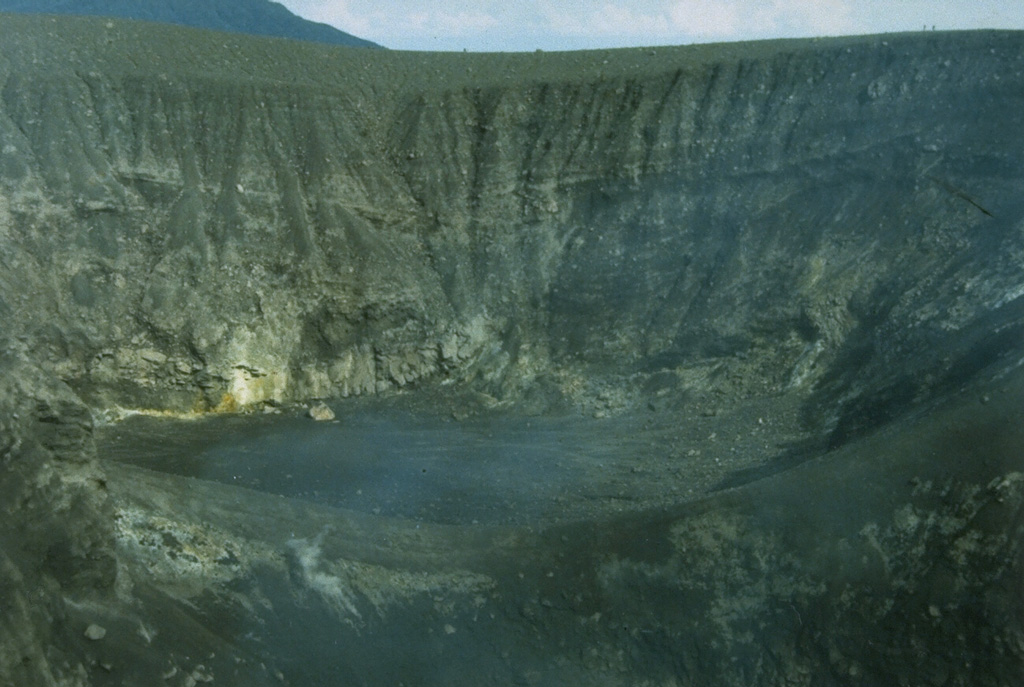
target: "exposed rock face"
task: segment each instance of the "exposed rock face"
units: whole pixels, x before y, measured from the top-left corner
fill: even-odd
[[[75,599],[85,602],[111,593],[116,575],[111,509],[107,503],[105,479],[97,464],[92,437],[92,421],[89,409],[64,385],[15,354],[0,354],[0,501],[4,512],[0,524],[0,600],[4,611],[0,618],[0,678],[4,683],[31,685],[78,684],[85,673],[84,657],[74,651],[65,599]]]
[[[902,665],[898,684],[1002,684],[1021,672],[1021,610],[1008,581],[1020,576],[1021,492],[1012,413],[996,403],[999,442],[957,444],[930,464],[924,450],[865,443],[886,424],[955,397],[960,389],[1016,370],[1024,354],[1023,41],[1013,33],[934,34],[570,54],[450,56],[348,51],[114,22],[4,16],[0,31],[0,309],[4,366],[0,440],[8,514],[2,530],[6,636],[0,671],[20,684],[86,683],[81,628],[47,630],[50,619],[112,591],[115,542],[91,440],[92,413],[134,408],[178,413],[239,410],[261,404],[417,389],[442,381],[500,401],[589,403],[599,391],[628,409],[702,393],[730,401],[796,394],[815,447],[836,449],[831,463],[711,498],[698,508],[598,529],[593,550],[561,563],[506,539],[453,545],[457,578],[475,580],[451,604],[465,615],[481,589],[520,589],[508,562],[520,557],[537,586],[536,603],[495,611],[532,638],[515,649],[538,659],[568,627],[615,659],[568,658],[541,681],[608,680],[620,671],[654,681],[719,679],[722,684],[872,684]],[[293,553],[267,553],[262,563],[284,579],[347,579],[359,590],[361,551],[345,550],[321,569],[305,567],[294,542],[322,542],[309,532],[276,542]],[[120,497],[146,512],[185,519],[206,537],[210,514],[162,512],[177,487],[169,483]],[[972,652],[971,667],[923,662],[951,641]],[[857,634],[880,623],[899,646],[851,649]],[[818,496],[853,504],[809,533]],[[122,598],[170,586],[125,573],[118,577]],[[665,554],[647,559],[625,543],[646,536]],[[247,586],[266,583],[219,548]],[[563,623],[545,610],[561,594],[571,600]],[[546,569],[558,564],[574,581],[547,582]],[[579,623],[597,612],[617,618],[615,626]],[[995,421],[963,410],[969,430]],[[935,423],[896,436],[938,436]],[[428,598],[428,584],[409,596],[408,609]],[[383,620],[370,634],[382,638],[396,628]],[[67,648],[64,656],[39,653],[48,644]]]
[[[309,46],[276,46],[273,61],[263,56],[264,43],[199,35],[186,42],[119,23],[63,22],[50,51],[38,42],[49,20],[9,18],[3,69],[5,304],[10,333],[23,335],[56,372],[98,404],[179,410],[240,407],[261,401],[371,393],[441,376],[480,376],[499,397],[553,367],[637,373],[714,368],[722,383],[748,394],[816,383],[841,433],[855,432],[864,407],[899,406],[962,378],[969,360],[997,353],[1019,334],[1020,230],[1015,184],[1021,55],[1014,35],[924,36],[721,48],[533,56],[435,57],[326,51]],[[1002,341],[976,342],[979,331],[1001,330]]]

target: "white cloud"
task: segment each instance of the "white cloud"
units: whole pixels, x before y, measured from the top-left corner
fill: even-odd
[[[372,0],[281,0],[287,7],[307,18],[332,24],[348,32],[398,49],[511,49],[600,47],[782,37],[918,30],[924,25],[938,24],[939,28],[973,28],[979,26],[1024,27],[1024,3],[1019,0],[976,0],[970,4],[957,0],[712,0]]]
[[[439,33],[452,36],[465,36],[487,31],[500,25],[499,20],[494,16],[486,12],[469,10],[453,12],[442,10],[426,11],[420,10],[392,20],[392,31],[400,33],[411,32],[418,33],[435,34]]]
[[[502,25],[502,8],[496,3],[450,0],[446,2],[417,2],[413,0],[378,0],[372,4],[355,0],[284,0],[283,4],[294,12],[312,20],[330,24],[355,35],[398,47],[408,47],[404,43],[422,41],[427,38],[472,36],[493,30]]]
[[[537,3],[537,14],[532,26],[551,33],[572,36],[616,36],[634,44],[642,44],[645,40],[690,42],[694,40],[734,40],[777,33],[792,35],[813,35],[845,32],[854,27],[847,0],[615,0],[599,3],[583,3],[567,0],[542,0]]]
[[[670,23],[664,13],[659,11],[645,11],[634,9],[630,3],[617,3],[607,2],[600,6],[587,8],[579,4],[568,4],[564,2],[547,1],[539,3],[537,20],[534,25],[546,31],[567,35],[597,35],[648,34],[665,35],[671,31]]]
[[[281,3],[294,13],[310,20],[329,24],[349,33],[360,37],[364,37],[379,28],[378,18],[362,9],[364,4],[358,2],[354,3],[349,0],[286,0]]]
[[[744,15],[750,12],[743,12],[742,2],[731,1],[717,2],[707,2],[700,0],[679,0],[670,4],[668,14],[677,33],[700,38],[725,38],[739,34],[743,27]]]
[[[755,24],[743,28],[750,30],[757,26],[787,35],[822,35],[842,33],[857,29],[850,3],[846,0],[772,0],[772,2],[762,4],[759,10],[753,14],[752,19]]]

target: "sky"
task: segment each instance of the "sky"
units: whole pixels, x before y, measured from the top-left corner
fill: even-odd
[[[787,37],[802,37],[906,31],[993,28],[1024,29],[1024,0],[277,0],[297,15],[327,24],[392,49],[447,51],[503,51],[564,50],[665,45]]]

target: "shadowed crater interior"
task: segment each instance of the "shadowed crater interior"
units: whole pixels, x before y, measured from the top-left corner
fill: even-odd
[[[0,22],[0,433],[5,523],[0,530],[0,680],[22,685],[414,685],[1007,685],[1024,673],[1024,463],[1024,136],[1024,40],[1015,32],[930,33],[571,53],[459,55],[353,50],[104,19],[4,16]]]

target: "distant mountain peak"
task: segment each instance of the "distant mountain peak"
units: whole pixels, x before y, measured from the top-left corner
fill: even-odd
[[[377,44],[351,35],[326,24],[309,21],[294,14],[282,5],[270,0],[0,0],[0,12],[43,14],[61,14],[114,17],[167,23],[214,30],[294,39],[344,46],[380,48]]]

